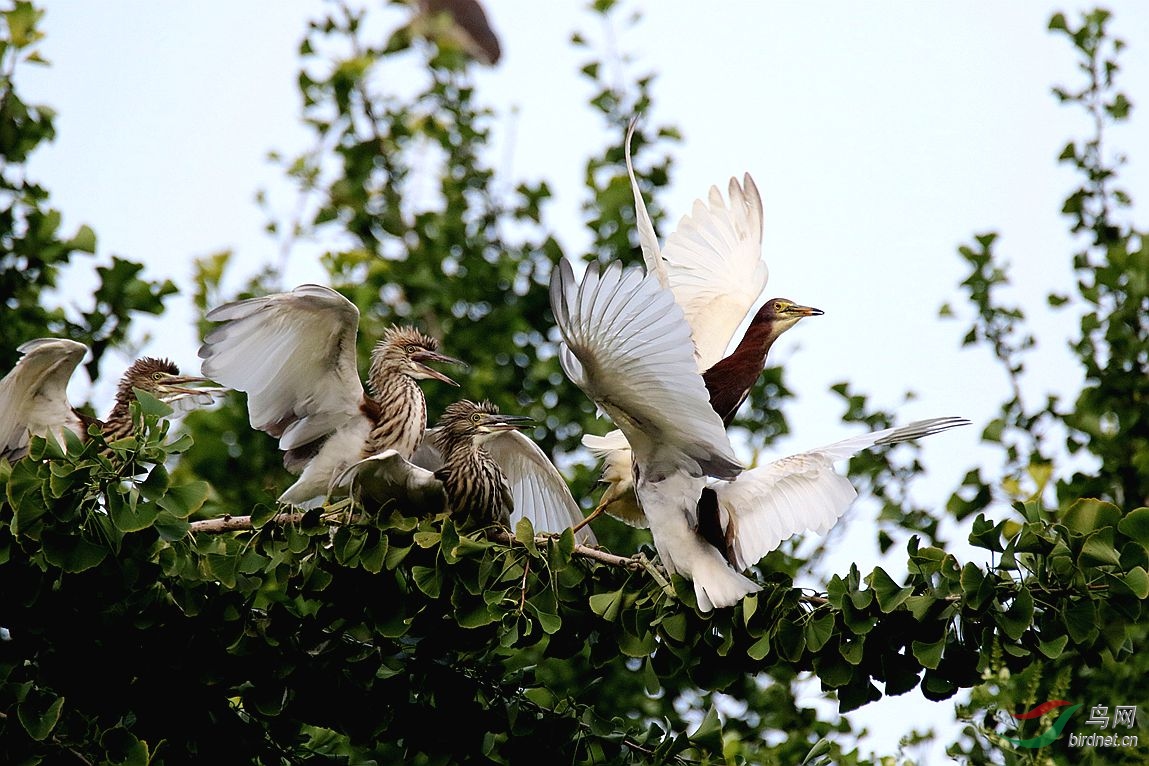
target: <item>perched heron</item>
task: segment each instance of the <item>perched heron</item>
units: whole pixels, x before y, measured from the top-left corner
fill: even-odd
[[[17,350],[22,355],[14,367],[0,382],[0,456],[14,460],[26,455],[30,436],[50,436],[59,443],[64,443],[64,431],[72,431],[82,440],[87,440],[89,426],[97,425],[108,442],[132,435],[134,426],[130,408],[137,389],[147,392],[181,412],[196,406],[209,404],[226,389],[215,387],[192,387],[212,382],[205,378],[181,375],[177,366],[169,360],[146,357],[136,360],[124,373],[118,385],[113,406],[106,419],[98,420],[75,409],[68,400],[66,390],[72,375],[88,351],[84,344],[66,339],[40,338],[23,343]]]
[[[768,280],[768,269],[762,258],[763,210],[760,194],[750,174],[730,179],[726,200],[715,185],[706,200],[695,200],[691,213],[683,217],[661,248],[637,181],[631,158],[630,147],[636,122],[631,121],[625,141],[625,158],[635,204],[636,224],[647,272],[657,277],[660,284],[671,291],[690,327],[697,368],[702,373],[712,406],[728,427],[764,369],[766,358],[775,340],[805,317],[823,315],[823,311],[783,298],[768,299],[753,315],[734,351],[724,356],[735,334],[763,293]],[[616,430],[603,437],[587,434],[582,441],[603,463],[601,480],[608,486],[591,518],[605,512],[632,524],[636,514],[630,470],[631,457],[623,435]]]
[[[315,507],[346,488],[336,480],[349,465],[367,456],[392,449],[408,460],[423,440],[427,419],[425,398],[418,382],[427,378],[457,386],[451,378],[427,365],[431,362],[464,364],[439,352],[437,340],[412,327],[391,327],[372,351],[366,391],[358,375],[356,352],[359,312],[354,304],[329,287],[306,283],[289,292],[231,302],[211,310],[206,318],[221,325],[208,334],[199,351],[204,374],[233,389],[247,393],[250,425],[278,439],[286,469],[300,477],[279,497],[279,502],[301,507]]]
[[[915,439],[969,423],[962,418],[936,418],[854,437],[746,471],[736,460],[721,419],[710,404],[708,393],[691,355],[690,330],[683,311],[655,275],[614,263],[603,269],[591,264],[579,284],[568,261],[562,260],[551,276],[551,305],[564,344],[559,357],[567,376],[616,423],[633,453],[633,478],[641,526],[648,526],[660,559],[668,571],[692,579],[701,610],[731,605],[761,586],[741,574],[789,536],[809,530],[825,533],[851,504],[857,493],[848,480],[834,471],[834,463],[869,447]]]
[[[359,498],[378,504],[395,502],[414,513],[435,514],[449,508],[466,510],[468,496],[476,494],[466,487],[478,485],[478,480],[496,476],[510,495],[497,491],[500,508],[484,501],[473,515],[477,520],[496,520],[513,530],[521,518],[529,519],[535,532],[556,534],[578,526],[584,517],[563,476],[537,444],[519,430],[529,419],[503,415],[489,402],[476,403],[464,400],[450,405],[409,461],[390,449],[350,465],[337,483],[351,485]],[[583,527],[575,532],[576,542],[587,545],[598,544],[592,530]],[[503,503],[509,495],[510,505]]]
[[[433,475],[443,483],[448,510],[452,515],[466,518],[481,525],[496,524],[508,527],[514,504],[508,480],[497,462],[484,447],[499,432],[523,428],[532,422],[528,417],[501,414],[496,406],[487,400],[479,403],[461,399],[446,408],[438,422],[433,440],[443,459],[443,465]]]
[[[719,550],[698,534],[696,506],[709,477],[734,480],[742,471],[719,416],[714,412],[694,358],[689,325],[671,293],[661,287],[656,277],[636,268],[624,270],[616,263],[601,271],[594,265],[589,266],[581,283],[576,282],[570,263],[563,258],[552,274],[549,299],[563,342],[559,359],[568,377],[619,427],[633,452],[634,490],[650,529],[659,558],[669,573],[679,573],[693,581],[698,602],[703,610],[731,604],[761,587],[732,568]]]

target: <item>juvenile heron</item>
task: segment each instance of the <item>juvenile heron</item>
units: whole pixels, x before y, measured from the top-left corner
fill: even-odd
[[[762,258],[763,208],[760,194],[750,174],[730,179],[726,200],[715,185],[706,200],[695,200],[691,214],[684,216],[661,249],[631,162],[630,146],[636,122],[631,121],[625,141],[625,158],[635,204],[636,226],[647,272],[654,275],[663,287],[671,290],[690,327],[697,368],[702,374],[714,409],[728,427],[763,371],[767,355],[776,339],[805,317],[822,315],[823,311],[783,298],[768,299],[754,314],[737,346],[728,356],[724,355],[736,332],[762,294],[768,281],[768,269]],[[608,485],[591,519],[604,511],[631,524],[636,514],[630,470],[631,455],[619,430],[602,437],[587,434],[582,443],[603,461],[602,481]]]
[[[136,360],[124,373],[118,385],[113,406],[107,418],[99,420],[76,410],[68,400],[66,390],[72,375],[88,351],[84,344],[66,339],[40,338],[23,343],[17,350],[23,355],[0,383],[0,456],[14,460],[26,455],[30,436],[49,436],[63,445],[65,431],[73,431],[83,442],[89,438],[88,429],[93,424],[99,427],[105,440],[109,442],[132,435],[134,426],[129,405],[135,400],[135,389],[142,390],[167,403],[179,412],[198,405],[210,404],[224,389],[216,387],[192,387],[212,382],[205,378],[181,375],[177,366],[169,360],[146,357]]]
[[[501,414],[496,406],[488,401],[478,402],[462,400],[453,403],[446,408],[438,422],[433,442],[442,456],[443,464],[433,475],[443,483],[448,510],[452,515],[464,517],[480,525],[496,524],[508,527],[514,505],[509,482],[497,461],[490,455],[485,446],[496,434],[525,427],[532,422],[528,417]]]
[[[301,507],[314,507],[346,488],[333,480],[342,475],[346,467],[365,457],[391,448],[408,460],[423,439],[427,419],[425,398],[417,381],[431,379],[457,386],[451,378],[427,365],[432,362],[464,364],[439,352],[437,340],[412,327],[390,327],[373,349],[366,391],[359,377],[355,354],[359,312],[354,304],[329,287],[306,283],[289,292],[231,302],[211,310],[206,318],[221,325],[208,334],[199,351],[204,374],[233,389],[247,393],[250,425],[278,439],[286,469],[300,477],[279,498],[279,502]]]
[[[467,492],[451,488],[478,470],[492,472],[497,469],[508,490],[511,503],[504,525],[514,529],[520,519],[527,518],[536,532],[557,534],[579,525],[584,517],[563,476],[538,445],[518,429],[528,420],[499,415],[492,404],[461,401],[450,406],[408,462],[392,449],[368,457],[348,467],[337,483],[349,485],[360,499],[380,505],[394,501],[412,513],[433,514],[447,509],[449,497],[453,506],[458,506]],[[585,545],[597,545],[596,537],[588,527],[575,531],[575,541]],[[475,518],[494,518],[498,513],[477,513]]]
[[[809,530],[825,533],[850,505],[857,494],[848,480],[834,471],[834,463],[869,447],[915,439],[969,423],[961,418],[936,418],[858,436],[745,471],[735,459],[723,425],[710,403],[706,388],[690,354],[690,328],[680,307],[652,274],[633,268],[589,266],[581,283],[576,282],[570,264],[564,259],[551,275],[551,305],[564,344],[559,357],[565,372],[618,426],[633,453],[636,525],[649,527],[657,553],[667,570],[693,580],[698,605],[704,611],[733,604],[760,587],[740,573],[793,534]]]

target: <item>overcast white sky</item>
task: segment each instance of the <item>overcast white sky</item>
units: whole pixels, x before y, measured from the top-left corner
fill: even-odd
[[[681,127],[672,187],[661,200],[675,221],[711,186],[748,170],[755,178],[765,201],[765,255],[772,275],[767,291],[824,309],[826,316],[803,323],[780,341],[774,353],[800,397],[790,410],[794,451],[853,434],[840,421],[842,408],[826,387],[843,379],[907,419],[961,414],[983,425],[1007,394],[1004,378],[984,351],[959,348],[967,324],[936,318],[942,302],[961,302],[957,285],[966,274],[955,249],[983,231],[1000,231],[998,252],[1011,262],[1016,289],[1009,296],[1038,320],[1039,347],[1028,363],[1033,400],[1053,391],[1072,394],[1080,378],[1063,347],[1074,327],[1073,313],[1049,314],[1043,296],[1072,289],[1071,244],[1058,209],[1075,178],[1054,160],[1068,139],[1087,135],[1088,125],[1079,111],[1059,106],[1049,92],[1053,84],[1077,84],[1076,57],[1066,40],[1045,30],[1056,9],[1075,17],[1087,4],[1014,3],[688,2],[623,3],[626,9],[642,8],[643,20],[605,30],[581,2],[487,0],[489,16],[502,41],[503,61],[475,76],[481,98],[497,110],[495,166],[506,180],[546,178],[556,194],[548,214],[572,253],[586,240],[579,223],[585,157],[604,143],[601,125],[584,104],[590,89],[576,72],[589,59],[566,42],[575,29],[633,55],[623,78],[656,73],[654,120]],[[98,232],[100,262],[114,254],[148,263],[146,274],[187,286],[194,257],[232,248],[244,275],[279,257],[253,197],[260,188],[284,195],[282,173],[264,159],[269,150],[298,153],[310,139],[298,122],[297,49],[307,19],[324,10],[325,2],[80,3],[44,0],[47,68],[21,73],[25,98],[57,108],[58,140],[35,157],[31,173],[48,188],[69,229],[86,222]],[[1132,126],[1111,132],[1111,146],[1131,155],[1122,183],[1139,203],[1149,199],[1149,136],[1142,103],[1149,91],[1149,4],[1124,0],[1105,4],[1116,13],[1111,30],[1129,43],[1120,82],[1136,106]],[[931,475],[921,500],[941,503],[977,458],[980,426],[927,439],[923,456]],[[879,731],[868,745],[888,753],[908,726],[938,726],[953,715],[947,705],[913,704],[913,693],[900,705],[885,700],[850,717]],[[173,300],[146,350],[171,356],[189,371],[199,367],[187,299]],[[283,277],[285,287],[324,277],[311,253],[302,252]],[[105,410],[124,360],[115,359],[92,394],[97,410]],[[83,306],[90,299],[83,279],[71,279],[67,300]],[[863,509],[855,509],[856,540],[872,540]],[[863,572],[879,559],[851,548]],[[917,400],[899,407],[905,389],[917,391]]]

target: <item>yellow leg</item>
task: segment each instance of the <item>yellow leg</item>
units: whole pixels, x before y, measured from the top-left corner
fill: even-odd
[[[604,497],[592,512],[581,521],[572,527],[572,532],[576,533],[592,521],[601,515],[610,501],[606,495],[610,493],[604,493]]]

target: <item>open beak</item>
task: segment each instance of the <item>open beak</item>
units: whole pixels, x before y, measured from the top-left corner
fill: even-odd
[[[159,398],[169,404],[174,400],[190,397],[195,397],[200,404],[210,404],[214,397],[227,393],[229,389],[214,385],[214,381],[207,378],[196,376],[167,376],[158,387]]]
[[[491,414],[486,417],[482,425],[484,431],[489,433],[526,428],[534,424],[534,420],[530,417],[524,416],[496,414]]]
[[[458,383],[443,373],[428,366],[426,362],[438,362],[456,365],[465,368],[469,366],[464,362],[455,358],[433,351],[422,351],[412,355],[411,359],[427,377],[458,387]]]

